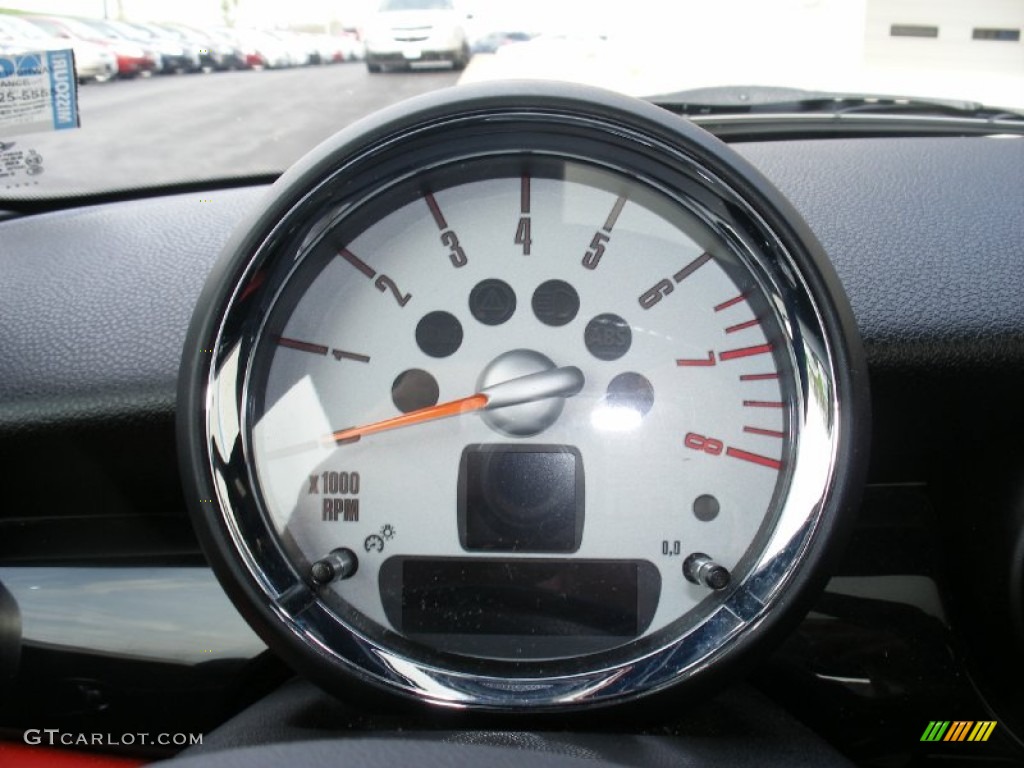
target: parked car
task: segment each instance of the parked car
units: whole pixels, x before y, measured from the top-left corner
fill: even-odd
[[[120,22],[88,18],[82,18],[77,20],[96,31],[96,33],[108,39],[131,45],[139,46],[143,51],[143,57],[150,63],[146,70],[150,73],[166,71],[162,52],[149,40],[142,39],[141,34]],[[172,50],[172,54],[180,55],[180,51]]]
[[[0,13],[0,41],[7,52],[16,52],[20,50],[58,50],[70,48],[74,51],[77,78],[83,82],[89,81],[100,82],[108,80],[118,73],[116,57],[104,46],[81,39],[71,39],[48,33],[39,27],[19,17]]]
[[[292,55],[287,46],[278,38],[260,30],[252,29],[233,29],[233,34],[241,46],[247,67],[272,69],[288,67],[294,65]]]
[[[159,28],[176,37],[189,49],[195,51],[199,58],[201,68],[205,70],[225,70],[246,68],[245,57],[240,46],[228,35],[212,30],[202,30],[182,24],[166,23],[155,23],[150,25]]]
[[[179,72],[199,72],[202,68],[198,45],[194,47],[163,29],[150,24],[134,22],[110,22],[127,35],[134,33],[142,44],[152,47],[161,55],[163,73]]]
[[[311,36],[286,30],[272,30],[265,33],[267,35],[279,41],[286,55],[286,67],[304,66],[313,63],[319,63],[319,50],[316,43]]]
[[[356,34],[347,31],[337,36],[343,53],[345,61],[355,61],[365,59],[365,47],[362,41]]]
[[[310,63],[323,65],[341,62],[346,59],[340,43],[340,39],[332,35],[322,34],[310,34],[306,36],[311,47]]]
[[[53,35],[75,41],[82,40],[100,45],[115,56],[117,65],[117,74],[121,77],[126,78],[152,74],[158,67],[156,59],[137,43],[125,40],[120,37],[112,37],[85,23],[74,18],[33,14],[21,17]]]
[[[379,73],[385,66],[407,69],[414,63],[427,62],[449,62],[454,69],[463,69],[469,61],[471,53],[464,25],[466,16],[457,11],[452,0],[384,0],[364,33],[366,67],[370,73]]]

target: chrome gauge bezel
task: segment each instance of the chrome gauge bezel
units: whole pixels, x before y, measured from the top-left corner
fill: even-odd
[[[590,89],[532,83],[464,87],[422,98],[342,131],[278,181],[257,213],[234,237],[204,291],[185,345],[179,400],[179,445],[192,512],[205,551],[233,600],[269,645],[300,671],[336,692],[355,679],[421,700],[485,710],[551,710],[620,702],[723,672],[765,644],[766,637],[800,616],[840,541],[863,474],[867,416],[866,371],[850,310],[820,246],[798,216],[773,188],[735,153],[694,126],[644,103]],[[578,161],[631,175],[689,205],[749,269],[782,320],[796,390],[790,426],[791,446],[783,505],[755,560],[723,598],[709,598],[700,622],[679,634],[659,632],[614,652],[548,663],[495,662],[422,652],[339,618],[289,560],[263,506],[247,438],[253,395],[247,390],[254,355],[268,311],[325,224],[358,213],[361,205],[425,169],[477,158],[515,153]]]

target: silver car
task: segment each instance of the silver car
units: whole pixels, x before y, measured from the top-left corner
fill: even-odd
[[[103,46],[84,40],[74,40],[50,35],[29,21],[8,14],[0,14],[0,41],[6,50],[61,50],[72,49],[74,54],[76,74],[79,81],[105,82],[117,74],[118,68],[116,57]]]

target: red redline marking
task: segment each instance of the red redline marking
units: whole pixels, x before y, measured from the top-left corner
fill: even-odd
[[[771,351],[772,347],[771,343],[766,344],[730,350],[719,353],[719,359],[724,361],[763,354]]]
[[[438,205],[432,193],[425,193],[424,198],[430,210],[436,224],[439,230],[444,230],[448,228],[447,222]]]
[[[745,300],[746,296],[743,294],[740,295],[719,304],[714,307],[714,311],[717,312],[724,310],[737,304]]]
[[[530,214],[530,176],[527,174],[523,174],[521,178],[521,214]]]
[[[734,333],[742,330],[760,325],[760,320],[756,318],[745,322],[730,326],[725,329],[725,333],[728,334]]]
[[[735,458],[747,461],[758,465],[777,470],[781,469],[781,461],[773,459],[757,454],[740,449],[729,447],[726,451],[726,455]]]
[[[751,374],[740,375],[740,381],[751,381],[774,380],[779,379],[779,374],[777,373]]]
[[[620,195],[617,199],[602,228],[607,232],[611,232],[627,200],[626,195]]]
[[[315,354],[324,355],[328,353],[328,346],[315,344],[285,337],[279,337],[277,343],[281,346]]]
[[[677,359],[676,362],[677,366],[707,367],[716,365],[715,356],[713,351],[709,351],[707,359]]]
[[[348,250],[343,248],[339,251],[339,255],[351,264],[365,276],[371,279],[376,276],[376,272],[367,264]]]
[[[784,438],[784,432],[780,431],[754,427],[744,426],[743,431],[746,433],[777,438]]]
[[[783,402],[769,401],[743,400],[743,406],[748,407],[783,408]]]

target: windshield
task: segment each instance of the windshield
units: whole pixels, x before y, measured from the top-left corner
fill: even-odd
[[[459,84],[510,78],[557,79],[591,84],[642,97],[736,86],[808,89],[812,91],[965,100],[1007,109],[1024,109],[1024,3],[999,0],[727,0],[674,2],[643,0],[614,4],[572,0],[290,0],[5,0],[0,16],[0,36],[17,37],[2,21],[27,27],[16,46],[0,37],[0,52],[52,49],[55,35],[75,47],[79,128],[27,132],[10,120],[11,101],[32,90],[9,90],[0,108],[0,197],[15,199],[86,195],[138,188],[274,177],[325,138],[369,113],[417,94]]]

